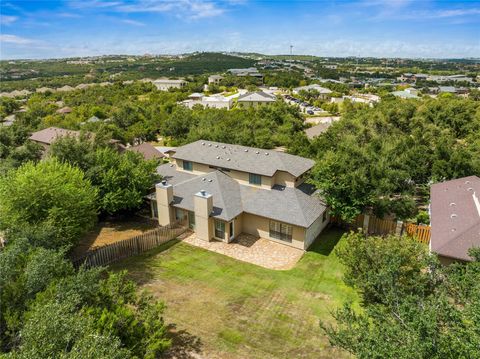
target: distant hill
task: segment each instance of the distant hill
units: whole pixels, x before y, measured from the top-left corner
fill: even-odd
[[[175,69],[169,72],[170,74],[183,75],[190,75],[214,72],[222,72],[231,68],[242,68],[254,66],[256,61],[252,59],[218,53],[210,53],[207,52],[201,53],[194,54],[182,59],[173,61],[169,64]]]

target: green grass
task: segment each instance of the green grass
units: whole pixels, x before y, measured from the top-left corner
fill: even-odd
[[[114,269],[129,269],[130,277],[166,302],[167,308],[165,315],[166,322],[173,324],[173,341],[181,346],[183,351],[200,352],[206,357],[233,358],[340,358],[346,355],[330,347],[327,339],[319,326],[320,321],[331,322],[331,311],[347,300],[357,301],[356,293],[342,282],[342,267],[332,251],[342,235],[341,231],[332,229],[322,234],[292,270],[284,271],[274,271],[243,262],[180,242],[174,241],[144,255],[128,259],[115,265]]]

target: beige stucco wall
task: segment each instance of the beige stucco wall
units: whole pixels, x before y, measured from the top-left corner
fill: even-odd
[[[303,249],[308,249],[308,248],[315,240],[318,236],[323,230],[326,227],[330,220],[330,215],[328,211],[327,212],[327,216],[325,221],[323,221],[323,216],[320,216],[308,229],[307,227],[305,238],[305,248]]]
[[[304,249],[305,229],[297,226],[293,226],[292,233],[292,243],[275,239],[269,236],[269,227],[270,219],[246,213],[242,213],[242,222],[243,232],[271,240],[282,244],[289,245],[296,248]]]
[[[280,185],[288,187],[295,187],[296,183],[295,182],[295,177],[289,173],[284,171],[277,171],[274,176],[273,178],[274,184]]]
[[[273,177],[262,176],[262,182],[261,186],[253,185],[249,184],[249,173],[235,170],[228,171],[223,172],[243,185],[249,185],[255,187],[260,187],[266,189],[271,189],[274,183],[273,181]],[[193,171],[185,171],[183,168],[183,160],[178,159],[173,161],[177,166],[176,170],[194,174],[196,175],[200,175],[215,171],[215,168],[212,168],[207,165],[199,163],[193,162]]]

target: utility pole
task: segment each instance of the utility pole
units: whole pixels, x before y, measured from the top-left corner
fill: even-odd
[[[292,51],[294,46],[292,45],[290,45],[290,54],[292,57],[293,53]]]

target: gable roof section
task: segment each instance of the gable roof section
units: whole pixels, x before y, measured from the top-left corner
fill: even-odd
[[[247,93],[239,96],[237,102],[274,102],[276,101],[276,97],[262,91],[256,91],[258,92]]]
[[[480,199],[480,179],[477,175],[458,179],[435,184],[431,188],[431,250],[443,256],[463,260],[472,260],[468,255],[468,251],[471,247],[480,246],[480,204],[477,205],[474,198]]]
[[[271,177],[278,171],[285,171],[297,177],[312,168],[314,164],[313,160],[281,152],[250,147],[200,140],[177,148],[175,154],[171,156],[176,159],[185,160],[213,166],[220,168],[224,168],[257,174]]]
[[[169,184],[173,184],[173,191],[174,199],[173,206],[194,212],[194,195],[203,189],[213,196],[213,211],[212,216],[227,221],[231,220],[244,212],[307,228],[325,211],[326,206],[318,195],[310,195],[298,188],[276,186],[270,190],[240,184],[225,173],[218,170],[202,175],[195,175],[181,171],[176,171],[176,167],[170,163],[159,166],[157,170]]]
[[[45,129],[35,132],[28,138],[31,140],[47,144],[52,144],[56,139],[67,136],[76,137],[76,138],[80,136],[80,131],[68,130],[64,129],[55,127],[50,127]]]
[[[146,160],[155,159],[159,159],[165,157],[163,153],[162,153],[153,146],[150,144],[145,142],[145,143],[128,148],[128,150],[142,154],[143,156]]]
[[[182,182],[174,186],[174,200],[173,205],[177,207],[191,211],[194,211],[194,195],[201,190],[204,190],[213,196],[213,216],[228,221],[242,213],[242,205],[240,191],[238,182],[228,176],[220,171],[216,171]]]

